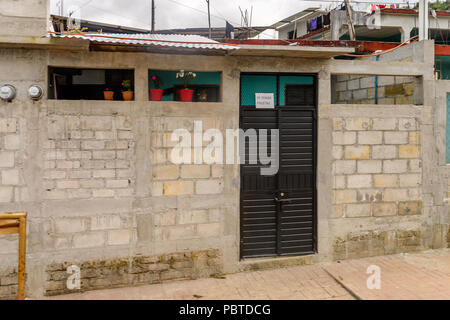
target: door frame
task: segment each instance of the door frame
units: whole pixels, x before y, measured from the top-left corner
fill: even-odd
[[[275,105],[275,110],[280,109],[280,76],[309,76],[313,77],[314,97],[314,102],[315,110],[314,114],[313,131],[313,174],[314,178],[313,195],[313,251],[302,255],[295,254],[275,255],[274,258],[293,256],[303,256],[311,254],[318,254],[318,202],[317,200],[318,196],[317,181],[318,177],[317,173],[318,157],[318,127],[319,123],[318,110],[319,93],[318,86],[318,73],[280,72],[241,72],[239,80],[239,128],[242,128],[242,108],[255,108],[255,106],[242,106],[242,76],[249,75],[260,75],[277,76],[277,97]],[[259,259],[257,258],[242,258],[242,221],[243,217],[242,212],[242,189],[240,184],[239,191],[239,260],[248,259]],[[239,167],[239,176],[241,182],[242,174],[242,163]],[[300,108],[297,106],[281,106],[284,108]],[[278,188],[275,192],[281,192]]]

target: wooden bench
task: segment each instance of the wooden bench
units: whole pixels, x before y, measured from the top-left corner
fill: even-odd
[[[18,271],[18,300],[25,300],[25,271],[26,249],[26,221],[27,213],[0,213],[0,236],[2,235],[19,234],[19,248]]]

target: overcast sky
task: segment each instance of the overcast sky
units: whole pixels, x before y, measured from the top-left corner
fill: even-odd
[[[240,25],[241,21],[239,8],[250,10],[253,5],[253,17],[252,26],[269,25],[310,6],[317,6],[316,2],[296,0],[211,0],[212,27],[225,27],[225,19],[236,26]],[[150,14],[151,0],[64,0],[64,10],[67,14],[70,7],[77,6],[82,8],[76,14],[81,14],[81,18],[100,22],[144,28],[148,29],[150,25]],[[208,27],[206,0],[155,0],[156,6],[156,29],[161,29],[195,27]],[[53,14],[58,14],[58,0],[51,0]],[[196,10],[186,7],[187,6],[197,9]]]

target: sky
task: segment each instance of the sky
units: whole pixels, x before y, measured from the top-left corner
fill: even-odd
[[[248,9],[249,15],[253,6],[253,13],[251,26],[267,26],[309,7],[325,7],[332,8],[343,2],[330,0],[317,1],[311,0],[210,0],[211,12],[211,21],[212,27],[225,27],[225,19],[235,26],[241,26],[241,15],[239,7],[244,11]],[[151,24],[151,0],[51,0],[51,6],[52,14],[59,14],[58,3],[62,1],[65,15],[74,8],[80,8],[75,11],[78,18],[117,25],[149,29]],[[208,27],[206,0],[155,0],[156,12],[156,30],[195,27]],[[379,2],[384,0],[351,0],[351,3],[360,2],[359,6],[365,7],[369,6],[369,1]],[[380,3],[404,3],[408,0],[388,0]],[[418,0],[409,0],[412,3]]]
[[[225,27],[225,19],[235,26],[241,26],[241,17],[239,6],[244,10],[250,11],[253,5],[252,26],[261,26],[270,25],[282,19],[311,6],[317,6],[316,2],[296,0],[210,0],[211,12],[211,23],[213,27]],[[149,29],[150,27],[151,0],[63,0],[66,14],[71,7],[77,6],[81,9],[76,12],[82,19],[113,24]],[[196,27],[208,27],[206,0],[155,0],[156,12],[156,29],[166,29]],[[59,10],[57,5],[60,0],[51,0],[51,6],[52,14],[58,14]]]

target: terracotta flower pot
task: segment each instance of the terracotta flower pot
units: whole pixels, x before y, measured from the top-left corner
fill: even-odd
[[[104,93],[104,99],[107,100],[114,100],[114,91],[106,91],[102,92]]]
[[[122,92],[123,100],[125,101],[129,101],[133,100],[133,98],[134,92],[132,91],[124,91]]]
[[[180,90],[179,91],[180,101],[187,102],[192,102],[194,90],[188,89],[182,89]]]
[[[153,101],[161,101],[162,99],[163,93],[163,89],[150,89],[150,100]]]

